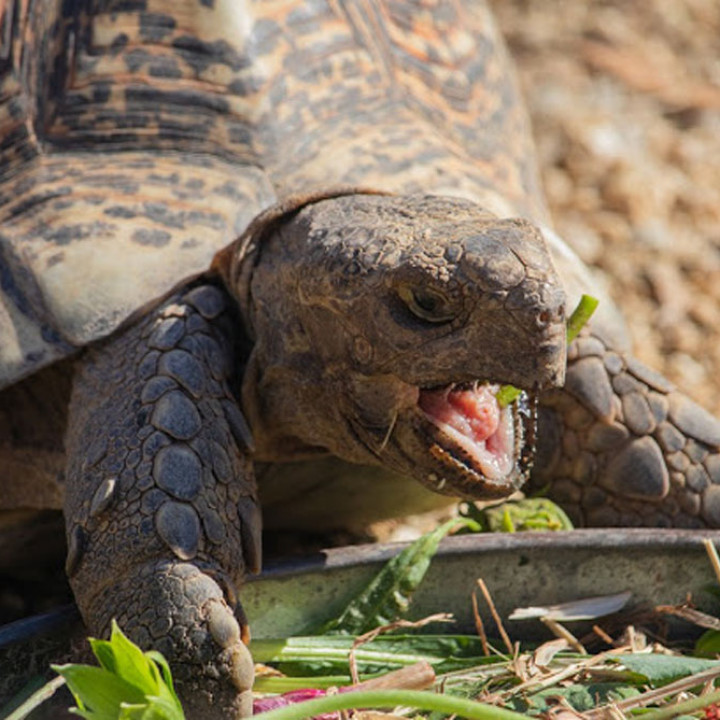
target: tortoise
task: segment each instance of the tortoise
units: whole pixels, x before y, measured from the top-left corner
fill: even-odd
[[[504,46],[486,6],[477,0],[333,0],[239,3],[234,0],[10,0],[4,5],[0,51],[3,123],[0,150],[0,447],[1,567],[58,550],[54,520],[63,509],[67,546],[66,571],[89,630],[105,634],[113,617],[140,645],[153,645],[171,658],[189,716],[222,717],[247,715],[253,670],[240,598],[243,577],[261,568],[261,527],[330,527],[433,506],[450,498],[502,498],[522,485],[546,488],[580,524],[720,527],[720,423],[632,356],[621,316],[573,251],[553,230],[538,178],[529,125]],[[568,348],[564,319],[583,291],[601,297],[601,310]],[[519,400],[502,407],[495,396],[501,383],[524,389]]]

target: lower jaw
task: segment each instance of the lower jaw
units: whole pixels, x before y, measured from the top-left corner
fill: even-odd
[[[524,393],[522,397],[516,401],[517,405],[512,410],[513,432],[512,460],[508,472],[495,476],[487,475],[466,454],[451,443],[441,443],[436,437],[429,440],[428,454],[432,457],[431,469],[421,478],[421,482],[435,492],[471,500],[500,498],[508,496],[520,488],[529,477],[534,455],[536,423],[535,400]],[[436,435],[442,431],[432,433]]]
[[[499,480],[492,480],[467,471],[459,467],[450,465],[457,462],[448,453],[438,446],[430,448],[430,454],[438,461],[436,470],[430,472],[420,480],[425,486],[434,492],[467,500],[487,500],[503,498],[510,495],[521,487],[527,478],[525,474],[515,470]]]

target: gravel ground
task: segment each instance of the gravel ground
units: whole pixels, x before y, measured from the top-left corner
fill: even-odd
[[[637,357],[667,376],[707,409],[720,415],[720,4],[715,0],[617,0],[586,2],[575,0],[493,0],[495,12],[515,58],[533,122],[545,187],[558,231],[574,245],[583,259],[605,278],[610,292],[626,313]]]

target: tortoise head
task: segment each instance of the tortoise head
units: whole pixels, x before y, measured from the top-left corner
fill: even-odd
[[[237,296],[254,344],[244,376],[242,402],[256,438],[258,460],[291,460],[327,451],[353,463],[380,464],[417,479],[438,492],[470,498],[505,496],[522,484],[531,458],[535,424],[534,393],[563,382],[565,362],[564,294],[540,232],[524,220],[499,219],[465,200],[426,196],[395,196],[358,193],[319,199],[292,210],[277,207],[255,221],[237,247],[219,261],[232,292]],[[494,395],[503,383],[528,391],[503,408]]]

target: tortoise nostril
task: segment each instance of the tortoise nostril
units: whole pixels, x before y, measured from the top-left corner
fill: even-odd
[[[562,303],[557,307],[553,307],[544,309],[538,312],[535,317],[536,325],[538,329],[543,330],[547,329],[552,325],[562,323],[565,317],[565,307]]]
[[[548,310],[544,310],[539,313],[537,317],[537,321],[538,327],[546,327],[550,323],[552,319],[552,313]]]

